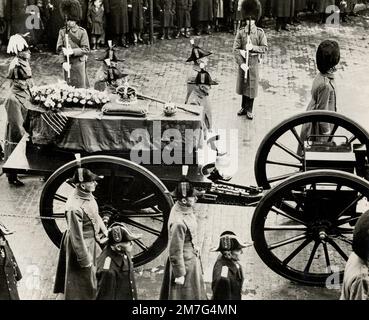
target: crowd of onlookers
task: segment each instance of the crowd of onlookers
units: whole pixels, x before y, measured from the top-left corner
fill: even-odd
[[[223,31],[235,33],[242,24],[239,0],[153,0],[154,33],[160,39],[168,39],[182,37],[188,37],[192,34],[209,34],[213,32]],[[82,18],[79,24],[89,32],[92,50],[106,43],[106,39],[113,39],[116,44],[125,47],[142,43],[148,38],[150,27],[150,0],[78,0],[82,8]],[[59,9],[59,0],[0,0],[0,42],[6,43],[11,34],[31,32],[31,43],[36,49],[46,45],[52,50],[54,50],[60,28],[64,26],[64,22]],[[257,25],[263,26],[271,18],[277,30],[288,30],[288,25],[299,23],[299,18],[304,12],[324,22],[328,13],[326,11],[329,6],[335,5],[341,9],[341,20],[346,21],[348,14],[354,14],[354,6],[359,0],[261,0],[262,10],[262,16]],[[33,27],[26,24],[27,20],[32,23]]]

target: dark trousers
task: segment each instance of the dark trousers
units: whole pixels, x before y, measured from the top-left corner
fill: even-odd
[[[276,29],[278,32],[281,28],[284,29],[285,29],[287,24],[288,18],[286,17],[277,17],[276,20]]]
[[[251,113],[253,112],[254,98],[251,98],[247,96],[243,95],[242,96],[242,105],[241,107],[245,109],[246,109],[246,111]]]

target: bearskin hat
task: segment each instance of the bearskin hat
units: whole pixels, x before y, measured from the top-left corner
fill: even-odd
[[[318,70],[322,73],[327,73],[327,72],[338,64],[340,60],[340,50],[339,46],[337,42],[332,40],[324,40],[319,46],[316,55],[316,61]]]
[[[369,260],[369,211],[365,211],[367,212],[363,213],[356,223],[353,235],[352,247],[357,256],[358,256],[365,261]]]
[[[77,0],[62,0],[60,6],[60,10],[62,17],[66,19],[67,20],[76,21],[80,21],[82,18],[82,10],[80,2]]]
[[[250,17],[256,21],[257,21],[260,19],[262,11],[261,5],[259,1],[260,0],[243,0],[242,4],[241,5],[241,14],[244,19],[248,19]]]

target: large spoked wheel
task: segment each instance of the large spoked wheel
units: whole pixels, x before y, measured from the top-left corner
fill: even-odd
[[[351,144],[356,143],[366,144],[369,153],[369,133],[357,123],[346,117],[335,112],[325,111],[309,111],[304,113],[296,115],[284,121],[271,130],[262,141],[256,155],[254,168],[256,180],[259,186],[265,189],[270,189],[276,184],[297,173],[305,171],[305,156],[303,150],[304,141],[301,138],[301,131],[303,126],[311,125],[315,127],[317,123],[326,123],[330,125],[331,129],[330,135],[338,137],[329,138],[330,141],[342,143],[342,136],[346,137]]]
[[[354,226],[359,216],[369,208],[369,183],[365,180],[352,174],[333,170],[318,170],[298,174],[284,181],[267,193],[260,202],[253,216],[251,230],[255,248],[264,263],[279,275],[296,282],[308,285],[324,286],[328,282],[338,280],[342,282],[344,267],[349,255],[352,251],[352,235]]]
[[[161,181],[148,170],[130,161],[116,157],[104,156],[91,156],[82,159],[82,166],[89,169],[95,173],[105,177],[100,181],[94,193],[102,216],[110,216],[110,222],[124,222],[132,231],[143,235],[142,239],[136,241],[136,245],[133,253],[135,266],[146,264],[158,256],[167,247],[167,224],[173,201],[168,191]],[[59,247],[61,242],[62,232],[67,228],[64,214],[67,198],[74,191],[75,186],[67,181],[73,174],[77,166],[77,161],[73,161],[59,168],[47,181],[41,195],[40,204],[40,213],[45,231],[54,244]]]

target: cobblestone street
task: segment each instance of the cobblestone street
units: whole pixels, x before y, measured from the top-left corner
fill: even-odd
[[[228,33],[216,33],[201,38],[200,46],[213,52],[208,70],[213,78],[219,82],[219,86],[213,86],[210,95],[215,129],[238,129],[238,170],[231,182],[244,185],[256,185],[254,174],[254,158],[260,142],[271,128],[291,116],[304,111],[309,102],[312,81],[316,73],[315,54],[318,44],[325,39],[333,39],[339,42],[341,49],[341,59],[336,76],[338,111],[356,121],[369,131],[369,55],[369,15],[354,17],[355,21],[345,26],[333,27],[305,22],[291,31],[278,33],[272,28],[265,29],[270,49],[262,62],[259,95],[255,102],[255,119],[251,121],[237,115],[240,105],[240,97],[235,94],[236,78],[236,67],[231,49],[234,36]],[[4,174],[0,178],[0,220],[17,233],[8,237],[24,277],[19,284],[21,299],[58,299],[53,293],[53,279],[56,268],[58,251],[47,236],[39,219],[39,199],[44,183],[41,177],[21,177],[27,186],[23,188],[15,188],[9,185]],[[185,64],[192,47],[187,39],[157,41],[151,46],[142,45],[119,51],[120,57],[126,60],[120,67],[130,75],[130,83],[143,93],[164,100],[183,103],[186,93],[186,80],[193,72],[191,64]],[[271,271],[260,259],[254,249],[250,247],[244,250],[241,262],[245,271],[244,299],[281,299],[285,300],[304,299],[338,299],[340,292],[332,289],[307,287],[292,283]],[[253,208],[199,205],[200,235],[203,242],[202,254],[209,296],[212,268],[217,255],[209,250],[217,244],[220,233],[229,229],[240,235],[244,241],[251,242],[250,229]],[[158,299],[163,268],[168,254],[165,250],[160,257],[136,270],[139,299]],[[61,69],[56,56],[50,53],[41,53],[32,55],[33,76],[37,85],[55,82],[61,77]],[[94,59],[103,56],[104,50],[98,50],[89,55],[88,71],[92,83],[102,64]],[[0,57],[0,74],[4,77],[10,59],[2,53]],[[2,104],[0,110],[0,135],[4,137],[6,114]],[[8,93],[8,84],[0,77],[1,104]],[[22,219],[8,216],[13,214],[21,215]]]

